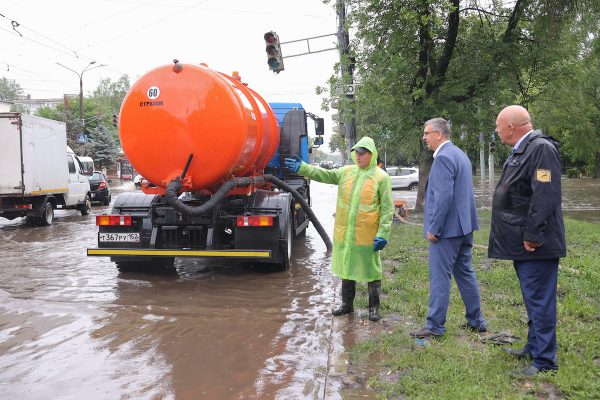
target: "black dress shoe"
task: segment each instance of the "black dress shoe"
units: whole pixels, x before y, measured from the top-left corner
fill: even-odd
[[[552,372],[556,371],[555,369],[545,368],[538,369],[538,368],[532,365],[522,370],[519,370],[511,371],[510,376],[519,378],[520,377],[532,377],[542,372],[547,372],[551,371]]]
[[[422,328],[421,330],[415,331],[409,333],[411,337],[418,338],[439,338],[443,336],[443,334],[437,334],[433,332],[426,328]]]
[[[487,327],[484,325],[477,327],[475,327],[467,323],[466,323],[462,325],[461,326],[462,329],[467,329],[473,332],[483,333],[487,332]]]
[[[522,370],[517,370],[511,371],[510,376],[515,377],[531,377],[537,375],[540,371],[540,370],[532,365]]]
[[[502,350],[508,354],[517,358],[521,359],[526,358],[530,358],[532,357],[529,351],[525,348],[518,349],[514,349],[506,347],[503,347]]]

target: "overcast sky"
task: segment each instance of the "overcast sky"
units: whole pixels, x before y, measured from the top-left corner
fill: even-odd
[[[79,78],[75,73],[61,67],[58,62],[80,73],[92,60],[107,66],[87,70],[83,75],[84,94],[90,94],[102,78],[110,78],[114,81],[124,74],[129,75],[132,84],[141,75],[158,66],[171,63],[175,57],[184,63],[206,63],[212,68],[229,74],[236,69],[244,80],[268,101],[299,101],[309,111],[325,117],[326,137],[331,135],[331,119],[320,109],[322,97],[315,94],[315,87],[326,83],[339,56],[337,51],[329,51],[284,60],[285,70],[277,75],[268,70],[263,34],[270,30],[276,31],[282,42],[335,33],[337,29],[336,15],[332,5],[325,5],[319,0],[77,0],[2,0],[0,6],[0,41],[0,76],[16,80],[32,98],[52,98],[79,93]],[[310,42],[311,50],[319,50],[335,46],[335,35]],[[284,56],[306,51],[306,43],[283,45],[282,52]]]

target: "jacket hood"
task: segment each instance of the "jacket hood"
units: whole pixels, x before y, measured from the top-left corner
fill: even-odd
[[[352,148],[352,150],[356,149],[358,147],[363,147],[369,150],[372,154],[371,160],[369,166],[369,167],[376,166],[377,164],[378,153],[373,139],[367,136],[363,136]],[[354,151],[352,151],[351,156],[352,161],[356,164],[356,156]]]

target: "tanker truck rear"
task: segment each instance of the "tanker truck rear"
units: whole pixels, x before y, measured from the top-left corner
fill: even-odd
[[[317,134],[322,134],[322,120],[307,112],[298,103],[274,103],[271,107],[261,96],[241,82],[234,72],[233,77],[213,70],[203,65],[182,64],[175,60],[173,65],[159,67],[142,76],[130,89],[122,104],[119,119],[119,131],[122,147],[132,165],[148,182],[142,185],[142,193],[123,193],[115,200],[111,213],[97,216],[98,234],[98,248],[88,249],[88,256],[109,256],[121,271],[172,270],[175,257],[198,257],[274,264],[285,270],[289,265],[293,238],[304,235],[309,222],[310,189],[308,179],[282,171],[280,160],[290,155],[300,154],[307,162],[309,149],[306,117],[316,119]]]

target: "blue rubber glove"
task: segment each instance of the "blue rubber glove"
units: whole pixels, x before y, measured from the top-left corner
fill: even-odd
[[[379,251],[383,249],[387,244],[387,241],[384,239],[380,237],[375,237],[374,242],[374,251]]]
[[[301,157],[297,155],[293,157],[295,158],[285,158],[284,161],[284,168],[292,172],[297,173],[303,161]]]

